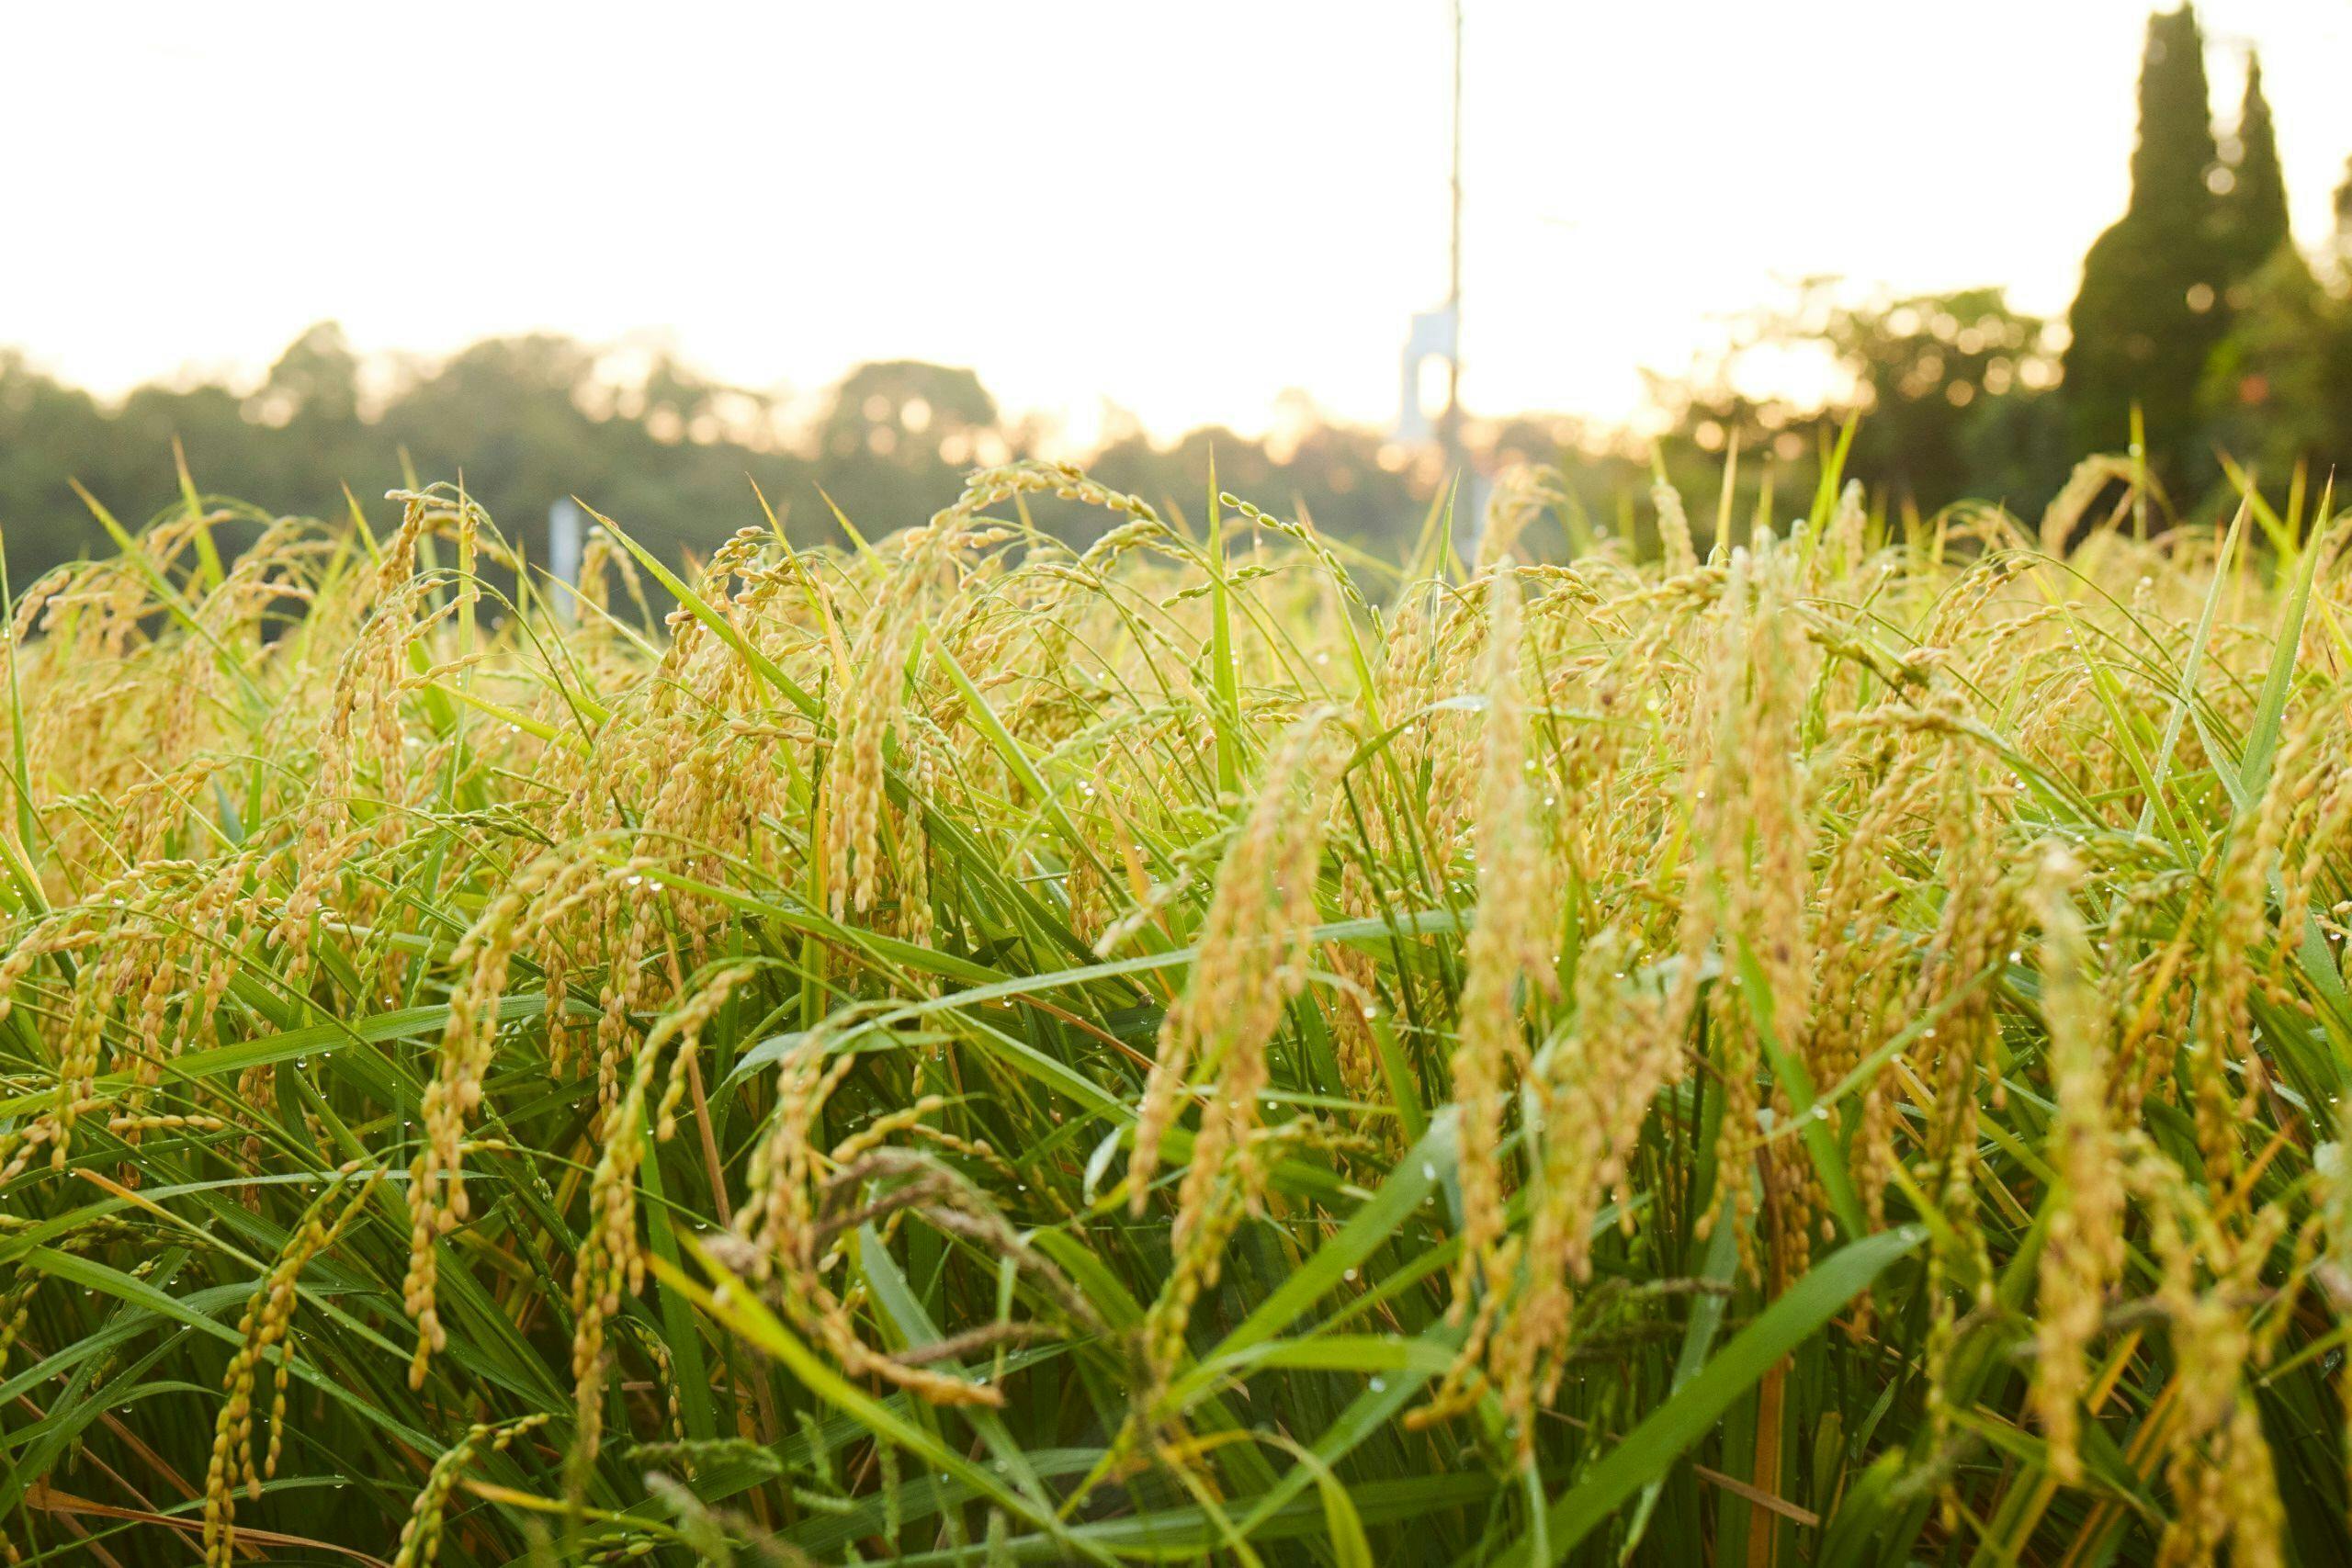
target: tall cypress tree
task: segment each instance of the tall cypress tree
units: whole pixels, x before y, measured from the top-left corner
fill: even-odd
[[[2331,238],[2334,264],[2340,277],[2352,278],[2352,159],[2347,159],[2346,175],[2333,197],[2334,227]]]
[[[2245,284],[2290,238],[2287,197],[2270,107],[2263,92],[2259,59],[2250,58],[2233,158],[2223,175],[2217,215],[2230,282],[2224,301],[2235,309]]]
[[[2217,164],[2201,34],[2190,5],[2178,9],[2151,16],[2139,86],[2139,138],[2132,161],[2132,193],[2127,213],[2097,240],[2086,258],[2081,287],[2070,314],[2071,340],[2064,359],[2071,436],[2077,455],[2120,449],[2129,438],[2131,408],[2136,403],[2144,411],[2149,459],[2162,481],[2185,484],[2192,468],[2199,378],[2222,328],[2222,291],[2229,278],[2209,175]]]

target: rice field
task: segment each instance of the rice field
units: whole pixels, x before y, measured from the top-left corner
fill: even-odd
[[[401,491],[331,522],[277,517],[196,491],[97,560],[12,589],[0,797],[0,1554],[10,1563],[522,1563],[2039,1564],[2350,1562],[2343,1388],[2352,1200],[2335,1110],[2351,1066],[2352,581],[2344,518],[2304,490],[2177,522],[2123,465],[2089,467],[2050,517],[1884,515],[1829,465],[1802,516],[1656,491],[1641,540],[1567,536],[1544,471],[1509,476],[1478,525],[1435,513],[1410,560],[1377,561],[1212,487],[1181,514],[1038,461],[984,470],[926,524],[798,550],[747,495],[750,525],[679,574],[604,520],[577,591],[537,574],[455,486]],[[1106,531],[1080,550],[1033,525],[1043,498],[1102,509]]]

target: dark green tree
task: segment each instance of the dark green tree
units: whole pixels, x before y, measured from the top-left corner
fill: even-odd
[[[2210,178],[2219,161],[2211,125],[2201,35],[2191,6],[2151,16],[2139,86],[2139,128],[2128,210],[2090,248],[2070,318],[2072,338],[2064,356],[2072,443],[2076,454],[2121,449],[2129,438],[2131,410],[2136,402],[2144,412],[2149,459],[2162,480],[2178,488],[2197,475],[2198,392],[2205,364],[2224,326],[2222,291],[2231,278]]]
[[[2352,159],[2347,159],[2346,178],[2336,190],[2333,201],[2334,227],[2331,238],[2332,265],[2340,282],[2352,283]]]
[[[315,423],[349,423],[358,417],[360,362],[338,322],[324,321],[312,325],[284,350],[273,365],[249,412],[265,423],[284,426],[301,419]]]
[[[864,452],[904,469],[969,462],[976,435],[998,426],[1000,412],[973,370],[904,360],[863,364],[851,372],[836,389],[820,434],[823,452],[838,458]]]
[[[2211,443],[2254,470],[2270,491],[2283,487],[2299,465],[2319,469],[2352,453],[2346,446],[2352,412],[2346,406],[2347,364],[2352,364],[2352,308],[2327,291],[2292,245],[2280,245],[2257,271],[2238,287],[2244,292],[2228,333],[2209,361],[2202,392]]]
[[[1693,387],[1676,421],[1703,450],[1721,451],[1736,437],[1743,452],[1770,456],[1784,466],[1821,448],[1850,414],[1860,415],[1844,470],[1888,502],[1928,514],[1962,499],[1999,500],[2022,515],[2034,514],[2064,481],[2068,470],[2054,345],[2046,321],[2012,309],[2002,288],[1982,287],[1939,294],[1843,302],[1834,278],[1805,282],[1790,306],[1751,316],[1737,329],[1743,346],[1771,350],[1826,349],[1850,381],[1850,390],[1819,410],[1744,398],[1728,360],[1706,387]]]
[[[899,359],[860,365],[840,382],[816,432],[815,450],[808,520],[823,534],[839,537],[816,491],[862,529],[877,536],[923,522],[933,510],[953,499],[964,472],[972,466],[1001,461],[1012,452],[995,401],[973,370]]]
[[[2271,110],[2264,94],[2259,57],[2250,57],[2237,130],[2226,144],[2224,166],[2214,171],[2211,180],[2219,194],[2217,219],[2230,281],[2224,301],[2233,311],[2246,302],[2252,279],[2290,239],[2288,202]]]
[[[2229,327],[2209,359],[2200,390],[2208,442],[2274,484],[2284,484],[2297,467],[2327,462],[2339,447],[2342,417],[2335,404],[2346,330],[2342,302],[2331,297],[2291,241],[2287,198],[2271,112],[2264,93],[2259,58],[2251,57],[2236,130],[2222,143],[2223,165],[2214,171],[2218,231],[2231,276],[2223,296]]]
[[[2014,461],[2004,457],[1997,487],[1977,474],[1983,428],[1997,422],[2004,432],[1998,445],[2007,449],[2025,438],[2018,412],[2026,403],[2049,412],[2041,389],[2052,379],[2041,321],[2012,310],[1999,288],[1980,288],[1833,312],[1824,337],[1856,379],[1863,413],[1850,457],[1850,471],[1928,513],[1971,495],[2028,506],[2041,488],[2020,477]]]

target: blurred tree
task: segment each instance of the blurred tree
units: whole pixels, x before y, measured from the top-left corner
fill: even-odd
[[[1684,392],[1676,424],[1705,452],[1722,452],[1736,441],[1742,452],[1774,458],[1792,474],[1811,474],[1811,464],[1847,417],[1860,415],[1846,471],[1895,504],[1931,513],[1964,497],[1997,500],[2030,516],[2063,484],[2069,467],[2055,387],[2059,374],[2046,321],[2014,310],[1997,287],[1843,305],[1836,299],[1836,279],[1822,277],[1802,283],[1793,303],[1751,315],[1737,332],[1735,349],[1699,386]],[[1828,356],[1846,385],[1816,408],[1738,392],[1740,355],[1758,351],[1787,356],[1809,349]]]
[[[841,460],[862,451],[907,469],[969,462],[979,435],[997,430],[999,415],[995,402],[972,370],[903,360],[860,365],[839,385],[821,430],[822,456]]]
[[[2352,159],[2347,159],[2345,180],[2337,186],[2333,201],[2334,223],[2330,246],[2330,268],[2335,282],[2341,286],[2352,286]]]
[[[2238,126],[2223,146],[2223,165],[2212,172],[2211,182],[2219,193],[2217,218],[2228,279],[2224,303],[2233,310],[2245,303],[2247,284],[2290,239],[2288,203],[2271,111],[2263,91],[2259,58],[2250,55]]]
[[[609,481],[631,467],[624,454],[639,452],[653,442],[640,422],[596,421],[582,404],[581,393],[594,371],[595,355],[584,346],[555,334],[535,334],[475,343],[403,389],[387,411],[378,435],[375,473],[384,474],[383,458],[395,456],[422,479],[458,479],[533,559],[546,558],[546,510],[556,498],[571,493],[668,545],[666,519],[639,513]],[[386,485],[372,482],[358,494],[370,507],[379,506]],[[397,482],[399,468],[383,477]]]
[[[1020,445],[1001,428],[997,403],[971,369],[903,360],[864,364],[852,370],[838,386],[816,431],[813,477],[825,496],[869,536],[917,524],[953,498],[963,472],[975,465],[1003,461]],[[828,518],[824,530],[838,538]]]
[[[113,455],[113,434],[107,413],[87,393],[62,384],[29,365],[20,351],[0,349],[0,539],[5,539],[6,570],[12,585],[20,590],[46,569],[91,547],[104,536],[67,484],[69,477],[100,479]]]
[[[1407,473],[1402,453],[1389,447],[1378,432],[1317,422],[1294,434],[1281,450],[1223,427],[1196,428],[1168,447],[1159,446],[1138,430],[1129,430],[1094,454],[1087,466],[1102,482],[1142,498],[1175,516],[1197,525],[1204,513],[1212,461],[1218,487],[1281,513],[1307,516],[1319,530],[1381,553],[1410,545],[1430,500]],[[1091,538],[1107,525],[1102,513],[1075,514],[1052,507],[1039,516],[1072,542]]]
[[[2250,58],[2239,125],[2223,148],[2229,166],[2221,173],[2222,233],[2234,274],[2228,289],[2229,327],[2208,361],[2199,392],[2207,441],[2282,489],[2299,468],[2323,468],[2352,457],[2352,285],[2343,237],[2352,220],[2352,177],[2337,194],[2337,242],[2324,271],[2316,273],[2290,239],[2286,195],[2269,107],[2263,94],[2259,61]]]
[[[1849,460],[1851,473],[1928,513],[1967,496],[2007,500],[2014,506],[2037,506],[2039,494],[2064,480],[2041,462],[2049,446],[2034,425],[2048,423],[2051,405],[2045,390],[2058,378],[2049,353],[2046,322],[2012,310],[1999,288],[1980,288],[1834,312],[1825,337],[1858,384],[1861,420]],[[1993,453],[1999,452],[1999,480],[1987,482],[1979,467]]]
[[[2132,191],[2127,211],[2090,247],[2070,317],[2072,336],[2064,358],[2072,442],[2076,454],[2121,449],[2129,438],[2131,408],[2136,403],[2144,411],[2149,461],[2163,481],[2178,487],[2192,471],[2199,384],[2206,360],[2222,333],[2229,262],[2216,222],[2216,195],[2209,180],[2217,165],[2201,37],[2191,6],[2177,10],[2151,16],[2139,86],[2139,134],[2132,163]]]
[[[0,351],[0,527],[15,582],[105,544],[68,479],[78,479],[130,527],[178,504],[172,444],[182,443],[199,487],[287,512],[339,514],[345,489],[381,523],[385,492],[406,479],[459,478],[530,560],[543,560],[548,503],[574,493],[671,559],[707,550],[760,513],[746,479],[757,484],[801,543],[841,538],[820,490],[870,538],[921,521],[954,497],[965,470],[1027,451],[1050,432],[1034,421],[1009,424],[973,371],[906,360],[858,366],[836,388],[812,429],[795,434],[776,398],[718,383],[666,354],[604,351],[552,333],[482,340],[442,362],[368,366],[332,321],[301,333],[249,392],[214,385],[142,386],[113,409]],[[1270,441],[1207,429],[1160,448],[1131,423],[1091,459],[1108,481],[1197,515],[1214,447],[1223,483],[1276,508],[1306,513],[1331,535],[1372,544],[1412,536],[1427,506],[1429,484],[1375,432],[1331,425],[1308,410],[1294,410],[1290,427]],[[1047,502],[1034,509],[1041,524],[1077,538],[1101,527],[1102,519]]]
[[[247,406],[247,412],[264,423],[281,427],[301,419],[316,423],[350,424],[358,419],[360,363],[338,322],[323,321],[311,326],[285,349],[268,371],[263,386]]]
[[[2211,442],[2274,484],[2283,485],[2299,464],[2319,466],[2352,456],[2352,311],[2325,288],[2293,246],[2282,244],[2247,282],[2230,332],[2211,356],[2201,391]]]
[[[289,476],[289,460],[303,456],[284,433],[259,429],[246,418],[243,400],[223,386],[202,384],[187,387],[144,386],[131,392],[112,418],[102,473],[112,482],[113,495],[88,475],[81,476],[101,500],[115,505],[114,495],[127,493],[149,498],[119,517],[126,525],[136,525],[177,495],[173,444],[178,442],[206,491],[239,495],[268,493]]]

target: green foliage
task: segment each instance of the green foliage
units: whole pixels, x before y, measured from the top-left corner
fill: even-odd
[[[1838,299],[1826,278],[1807,283],[1788,306],[1758,313],[1744,323],[1729,362],[1678,409],[1678,424],[1697,433],[1710,451],[1721,452],[1734,443],[1758,460],[1778,465],[1784,494],[1808,495],[1820,470],[1819,457],[1855,411],[1862,415],[1841,473],[1859,480],[1884,505],[1930,514],[1969,496],[1996,497],[2021,513],[2035,513],[2058,491],[2068,467],[2050,324],[2014,310],[1996,287],[1851,303]],[[1755,349],[1818,351],[1829,356],[1851,388],[1817,411],[1746,397],[1733,389],[1730,372],[1739,356]]]
[[[2324,286],[2292,246],[2280,246],[2242,286],[2230,333],[2216,347],[2207,366],[2199,397],[2210,437],[2220,448],[2268,479],[2275,490],[2298,474],[2321,474],[2352,449],[2352,302]]]
[[[2054,369],[2046,348],[2046,323],[2011,310],[1999,288],[1979,288],[1895,301],[1885,308],[1839,310],[1832,316],[1826,338],[1866,390],[1863,420],[1849,457],[1851,472],[1929,513],[1972,494],[1997,496],[2022,509],[2036,506],[2048,464],[2048,443],[2035,432],[2049,425]]]

